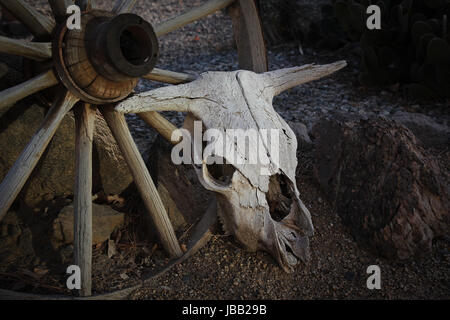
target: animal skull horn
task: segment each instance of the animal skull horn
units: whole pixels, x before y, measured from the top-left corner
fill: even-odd
[[[225,147],[212,148],[213,154],[204,157],[200,167],[195,167],[200,181],[205,188],[216,193],[220,207],[219,216],[226,231],[231,234],[249,251],[266,250],[274,257],[286,272],[291,272],[298,263],[309,259],[309,237],[313,235],[314,231],[310,213],[301,200],[297,186],[295,173],[297,165],[297,141],[294,133],[284,120],[274,109],[272,103],[273,97],[295,86],[315,80],[331,74],[345,67],[345,60],[326,65],[308,65],[259,74],[248,71],[220,72],[207,72],[191,83],[175,86],[169,86],[136,95],[118,104],[115,109],[120,112],[177,111],[190,113],[189,119],[196,118],[202,121],[204,128],[218,130],[225,138],[230,136],[230,129],[246,131],[253,130],[259,132],[258,141],[264,143],[249,143],[247,153],[247,144],[233,142]],[[236,156],[242,160],[250,153],[265,154],[268,161],[263,161],[259,158],[256,162],[236,161]],[[216,158],[221,158],[228,164],[220,166],[217,175],[217,168],[208,163],[211,155]],[[280,134],[269,140],[261,135],[264,130],[274,130]],[[276,144],[276,154],[271,147]],[[211,144],[218,144],[216,139]]]

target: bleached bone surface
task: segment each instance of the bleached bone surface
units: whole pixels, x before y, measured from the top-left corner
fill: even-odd
[[[306,261],[309,256],[309,237],[313,235],[314,231],[310,213],[300,199],[295,178],[297,141],[294,132],[274,109],[272,103],[273,97],[292,87],[321,78],[339,70],[346,66],[345,60],[327,65],[308,65],[259,74],[248,71],[220,72],[207,72],[191,83],[166,87],[139,94],[124,101],[116,107],[116,111],[137,113],[152,111],[178,111],[192,114],[188,119],[200,119],[206,129],[217,129],[226,137],[229,129],[254,130],[258,131],[275,129],[279,134],[279,152],[275,155],[260,133],[261,141],[265,141],[262,145],[269,161],[265,164],[258,155],[256,163],[239,163],[221,148],[214,150],[213,156],[225,159],[235,170],[230,174],[228,183],[214,178],[204,158],[201,168],[196,167],[199,179],[206,189],[216,192],[220,207],[220,217],[226,231],[230,233],[248,250],[265,250],[271,253],[285,271],[289,272],[301,261]],[[232,144],[234,154],[243,159],[249,155],[260,152],[257,144],[238,144]],[[225,166],[221,169],[225,176]]]

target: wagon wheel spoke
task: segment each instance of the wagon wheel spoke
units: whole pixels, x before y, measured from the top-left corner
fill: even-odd
[[[0,111],[6,107],[13,105],[16,102],[30,95],[58,84],[58,81],[52,70],[47,71],[47,72],[37,76],[25,82],[10,88],[6,89],[0,93],[1,100],[0,101]]]
[[[48,113],[41,126],[32,138],[4,179],[0,186],[0,221],[5,215],[21,190],[41,157],[56,131],[63,118],[79,99],[67,91],[60,95]]]
[[[96,109],[86,103],[74,109],[76,125],[76,141],[75,145],[76,163],[76,173],[74,193],[75,193],[74,202],[74,255],[75,265],[79,266],[81,271],[81,284],[80,296],[91,296],[92,244],[92,148]]]
[[[251,70],[257,73],[268,72],[268,65],[267,52],[263,35],[260,18],[254,0],[239,0],[231,7],[230,14],[232,21],[238,52],[239,68],[247,70]]]
[[[135,144],[127,125],[124,115],[119,113],[115,112],[113,106],[107,106],[102,108],[102,113],[116,140],[128,165],[140,194],[156,228],[161,242],[163,246],[170,255],[174,257],[180,257],[182,252],[175,234],[174,230],[158,192],[139,151]]]
[[[113,11],[113,12],[117,14],[121,14],[131,12],[131,11],[134,7],[137,1],[138,0],[118,0],[115,5]]]
[[[154,81],[170,84],[179,84],[194,81],[197,77],[194,75],[164,70],[156,68],[154,68],[150,73],[142,77],[142,78]]]
[[[49,38],[55,26],[55,22],[48,18],[37,11],[23,0],[0,0],[0,4],[2,5],[12,14],[25,25],[32,34],[38,38]]]
[[[59,22],[63,21],[67,14],[67,9],[69,6],[74,4],[72,0],[48,0],[49,3],[51,7],[53,15],[56,21]]]
[[[163,116],[157,112],[152,111],[150,112],[139,113],[138,116],[145,122],[154,129],[163,137],[169,142],[176,145],[179,141],[172,141],[172,135],[178,128]]]
[[[51,58],[51,43],[40,43],[32,42],[21,40],[11,39],[6,37],[0,36],[0,53],[3,53],[25,57],[33,60],[42,61]]]
[[[185,26],[190,23],[200,19],[211,14],[228,6],[236,0],[210,0],[204,4],[194,8],[187,12],[179,16],[166,21],[162,23],[155,27],[155,32],[158,37],[160,37]]]
[[[77,5],[80,7],[81,11],[86,11],[97,8],[96,7],[96,0],[76,0],[75,3]]]

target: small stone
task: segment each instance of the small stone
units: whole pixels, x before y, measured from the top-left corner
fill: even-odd
[[[43,268],[38,267],[34,268],[34,273],[38,275],[40,277],[44,276],[45,275],[49,272],[49,270],[44,268]]]
[[[92,207],[92,212],[93,236],[92,243],[95,244],[101,243],[107,240],[115,229],[123,224],[124,220],[124,214],[112,209],[108,206],[93,204]],[[53,234],[55,246],[60,246],[61,244],[69,244],[73,243],[73,234],[74,208],[72,204],[62,209],[53,223]]]

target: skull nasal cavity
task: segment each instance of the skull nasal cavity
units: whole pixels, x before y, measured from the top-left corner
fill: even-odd
[[[290,212],[293,200],[292,192],[288,181],[284,175],[277,174],[270,177],[269,191],[267,195],[267,199],[269,206],[271,218],[276,221],[280,221],[284,219]]]

